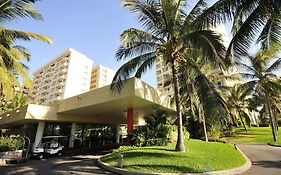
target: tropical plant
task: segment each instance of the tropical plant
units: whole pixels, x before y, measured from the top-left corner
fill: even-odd
[[[222,94],[219,89],[221,84],[227,79],[227,75],[215,65],[211,63],[208,64],[205,60],[195,55],[194,57],[189,57],[182,61],[179,65],[179,80],[181,96],[181,100],[184,107],[190,108],[193,114],[202,125],[204,133],[205,141],[208,141],[207,128],[206,123],[209,124],[209,129],[213,125],[219,126],[225,119],[226,121],[228,111],[225,100],[223,99]]]
[[[23,84],[27,87],[31,87],[31,81],[27,72],[27,66],[20,62],[26,60],[28,61],[30,57],[30,54],[27,49],[21,46],[16,45],[16,41],[20,40],[27,41],[34,39],[49,43],[51,43],[51,41],[48,37],[33,33],[29,32],[8,29],[4,28],[3,24],[10,22],[17,19],[27,17],[32,18],[41,21],[42,17],[38,10],[33,6],[36,0],[0,0],[0,23],[1,21],[0,30],[0,92],[1,96],[5,96],[10,99],[14,91],[14,87],[18,87],[20,83],[18,79],[20,76],[23,81]]]
[[[249,55],[246,57],[249,63],[250,64],[239,62],[240,67],[246,71],[241,73],[241,75],[246,78],[251,79],[243,85],[243,88],[256,94],[262,98],[266,107],[266,112],[269,117],[272,130],[273,139],[276,143],[277,139],[277,131],[276,116],[274,116],[274,106],[277,106],[277,104],[280,104],[280,95],[281,85],[281,81],[280,77],[275,74],[278,69],[279,71],[281,64],[281,58],[276,59],[278,54],[279,49],[274,47],[273,49],[261,51],[257,52],[254,56]],[[271,62],[274,57],[275,59],[273,63]]]
[[[11,111],[19,108],[25,105],[27,105],[30,101],[31,100],[29,96],[28,95],[21,92],[16,92],[13,98],[9,100],[4,99],[6,98],[1,98],[0,100],[2,103],[0,105],[0,113],[3,112]]]
[[[176,132],[176,128],[172,125],[172,121],[170,117],[167,115],[166,111],[164,111],[155,107],[154,107],[152,115],[146,118],[145,120],[146,124],[144,126],[140,126],[133,130],[132,139],[132,144],[138,146],[162,146],[166,145],[176,139],[173,138],[173,133]]]
[[[205,26],[214,25],[222,23],[233,20],[232,30],[233,36],[228,48],[227,53],[228,56],[232,55],[237,58],[240,58],[247,54],[249,49],[253,46],[251,45],[257,43],[261,43],[263,49],[268,49],[272,47],[275,43],[281,44],[281,0],[219,0],[203,13],[209,14],[197,19],[200,21],[204,21]],[[207,16],[206,19],[202,17]]]
[[[116,54],[117,61],[125,60],[129,60],[119,68],[113,80],[111,87],[114,90],[120,90],[124,82],[133,74],[135,77],[140,78],[141,76],[147,69],[152,67],[154,62],[158,58],[162,59],[172,69],[172,79],[178,122],[178,137],[176,147],[176,151],[185,151],[183,136],[182,122],[182,118],[179,95],[178,74],[177,66],[182,59],[186,58],[189,54],[195,50],[206,59],[215,62],[219,65],[223,65],[224,61],[225,49],[219,34],[201,26],[203,17],[204,20],[203,12],[206,8],[207,4],[204,0],[200,0],[190,12],[189,14],[185,13],[187,10],[187,5],[185,0],[123,0],[123,6],[127,7],[130,11],[136,15],[143,27],[143,30],[131,28],[123,32],[120,38],[122,43]]]
[[[228,94],[226,95],[227,99],[227,104],[229,111],[230,116],[233,124],[235,124],[238,126],[237,118],[240,118],[241,123],[247,133],[247,127],[246,129],[246,124],[250,125],[250,122],[251,118],[248,113],[249,105],[249,100],[248,102],[249,96],[249,91],[246,90],[248,89],[244,89],[240,84],[236,84],[232,87],[226,87]],[[246,123],[245,125],[245,123],[244,121],[246,121]]]

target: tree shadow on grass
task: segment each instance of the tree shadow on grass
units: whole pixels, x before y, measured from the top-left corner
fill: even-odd
[[[170,165],[149,165],[135,164],[133,165],[125,166],[124,168],[131,170],[133,169],[134,171],[143,172],[145,171],[163,173],[163,172],[168,173],[183,173],[198,172],[198,169],[196,169],[189,167],[182,166]]]
[[[123,152],[123,156],[125,161],[129,161],[133,159],[136,159],[140,157],[148,157],[146,158],[152,161],[150,162],[152,162],[157,159],[170,159],[172,158],[177,159],[182,157],[182,155],[180,154],[176,155],[176,154],[171,155],[171,154],[161,152],[157,153],[158,152],[151,152],[140,151],[136,152]],[[116,157],[118,154],[115,156],[110,156],[102,158],[102,161],[105,162],[115,162],[117,159],[117,157]],[[120,154],[122,154],[121,152]]]

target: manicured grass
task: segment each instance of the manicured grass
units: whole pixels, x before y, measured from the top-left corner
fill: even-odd
[[[269,127],[251,127],[253,128],[248,128],[248,132],[246,132],[243,128],[239,128],[235,130],[235,135],[232,137],[226,137],[220,139],[228,142],[232,142],[249,143],[262,143],[266,144],[269,143],[273,143],[272,133],[271,132],[271,128]],[[278,133],[278,141],[279,142],[275,143],[281,145],[281,130],[279,130]]]
[[[133,171],[146,172],[173,173],[196,172],[201,172],[221,170],[228,169],[240,166],[245,163],[245,159],[233,145],[229,144],[218,143],[212,142],[206,142],[198,140],[190,140],[186,142],[186,147],[189,151],[183,153],[174,151],[175,145],[171,144],[167,146],[155,147],[124,147],[120,148],[116,151],[110,155],[102,158],[102,161],[111,165],[116,166],[117,155],[123,154],[124,158],[124,169]]]

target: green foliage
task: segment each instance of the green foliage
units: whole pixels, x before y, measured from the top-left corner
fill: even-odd
[[[31,0],[7,0],[1,1],[0,12],[0,23],[1,21],[0,30],[0,36],[1,40],[0,47],[0,90],[1,96],[5,96],[6,99],[12,99],[14,94],[14,88],[19,87],[21,83],[27,88],[31,87],[31,81],[27,71],[28,67],[22,62],[29,61],[31,55],[29,51],[25,47],[18,45],[17,41],[29,41],[33,39],[48,43],[51,43],[51,41],[48,37],[34,33],[17,30],[13,30],[4,28],[4,24],[17,20],[24,18],[30,18],[41,21],[42,17],[38,10],[35,8],[34,3],[37,1]]]
[[[132,137],[132,144],[136,146],[161,146],[166,145],[173,140],[174,140],[173,136],[173,132],[176,132],[176,126],[171,125],[171,121],[167,115],[165,111],[160,110],[156,108],[154,108],[154,113],[148,118],[146,118],[146,125],[137,127],[137,128],[133,130]]]
[[[267,126],[268,127],[252,127],[248,129],[248,132],[245,132],[242,128],[238,128],[234,130],[234,136],[228,137],[226,136],[219,139],[227,142],[231,142],[250,143],[261,143],[265,144],[269,143],[273,143],[273,140],[271,136],[271,128]],[[278,135],[278,141],[277,143],[281,144],[281,131],[279,128]]]
[[[169,144],[166,146],[141,147],[122,147],[115,151],[110,155],[101,158],[102,161],[116,167],[116,161],[119,154],[122,154],[124,158],[124,169],[133,171],[144,172],[172,173],[202,172],[207,169],[211,169],[216,171],[219,170],[229,169],[243,165],[246,161],[236,148],[230,144],[217,143],[213,142],[206,142],[198,140],[191,140],[185,142],[185,146],[190,150],[187,152],[174,152],[174,144]]]
[[[190,134],[190,137],[194,139],[199,139],[203,137],[203,134],[202,127],[199,121],[194,119],[194,117],[188,117],[186,121],[184,123],[185,127],[186,125],[187,130]]]
[[[220,137],[233,137],[235,135],[235,131],[232,126],[228,126],[230,127],[226,127],[220,134]]]
[[[5,137],[0,137],[0,152],[12,151],[20,149],[23,147],[23,140],[19,138]]]
[[[209,140],[219,140],[219,139],[221,132],[219,127],[211,126],[213,127],[210,127],[208,134],[209,138],[211,139]]]

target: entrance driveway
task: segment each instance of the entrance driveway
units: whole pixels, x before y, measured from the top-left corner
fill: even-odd
[[[79,155],[77,156],[71,156],[56,158],[54,158],[56,157],[39,160],[30,160],[24,163],[20,164],[16,164],[6,165],[0,164],[0,174],[3,175],[8,175],[12,174],[19,175],[67,175],[71,174],[78,175],[113,175],[113,174],[104,170],[100,169],[97,165],[97,158],[100,156],[88,155]]]
[[[252,164],[252,167],[246,172],[242,174],[244,175],[281,175],[281,148],[267,145],[255,144],[237,144],[237,145],[246,156],[251,160]]]

